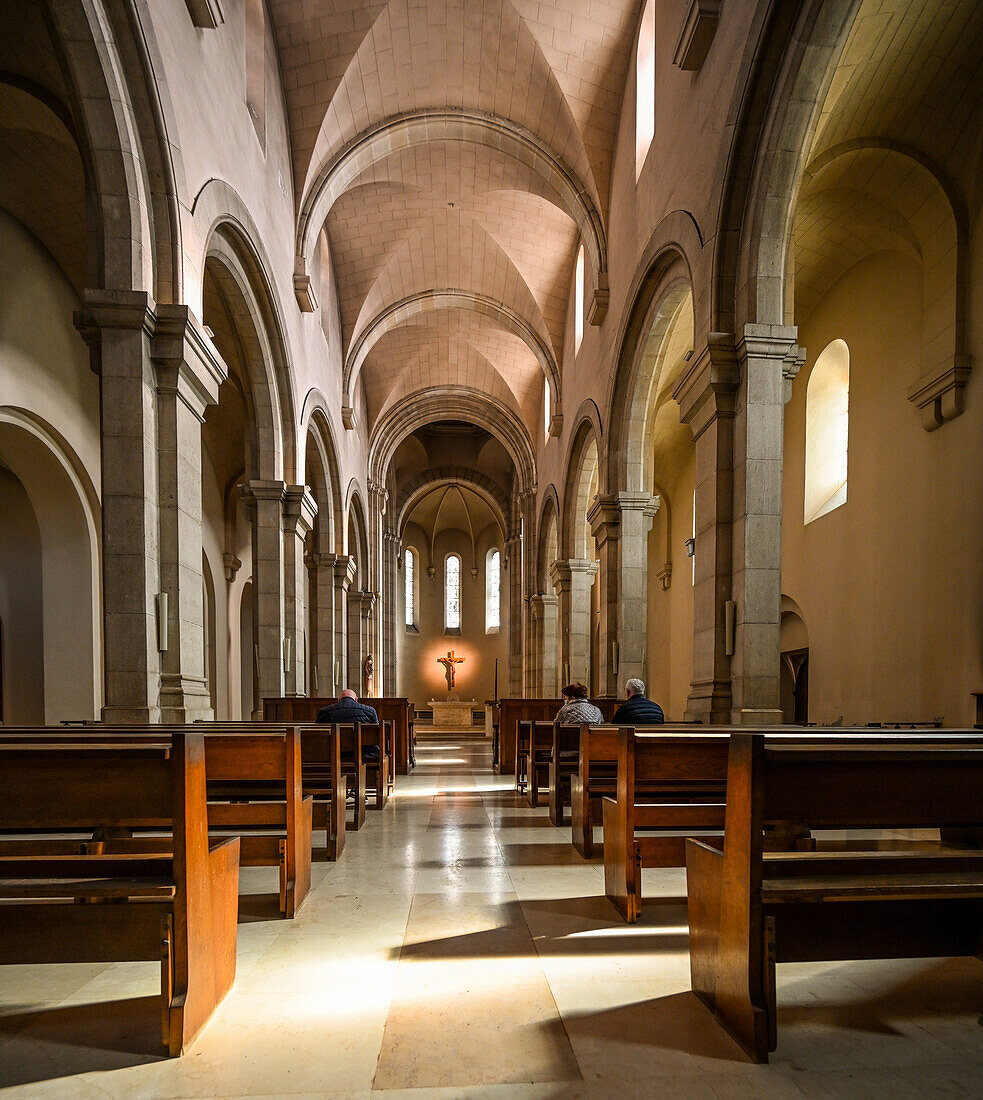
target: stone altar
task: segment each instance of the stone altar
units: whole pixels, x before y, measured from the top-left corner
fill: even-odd
[[[478,706],[474,700],[468,701],[447,701],[429,700],[428,705],[433,711],[433,723],[434,727],[451,728],[471,728],[473,724],[472,711]]]

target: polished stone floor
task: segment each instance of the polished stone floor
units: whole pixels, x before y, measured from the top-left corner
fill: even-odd
[[[770,1066],[749,1065],[689,990],[684,874],[680,871],[645,872],[645,920],[633,929],[622,924],[604,897],[601,865],[582,861],[569,843],[569,831],[551,828],[544,809],[531,811],[491,769],[487,743],[448,737],[421,744],[416,773],[399,781],[397,794],[383,813],[371,812],[337,865],[316,864],[313,890],[296,921],[275,919],[275,870],[245,870],[236,985],[188,1055],[179,1060],[160,1059],[154,1050],[156,967],[142,964],[0,967],[0,1083],[3,1096],[90,1097],[215,1097],[254,1096],[566,1098],[647,1097],[958,1097],[983,1095],[983,964],[973,960],[840,963],[779,967],[779,1048]]]

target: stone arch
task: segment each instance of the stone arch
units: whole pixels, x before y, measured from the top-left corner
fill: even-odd
[[[24,488],[36,518],[40,537],[40,579],[44,682],[44,713],[37,718],[51,724],[66,719],[99,717],[103,699],[101,552],[101,511],[98,494],[82,462],[65,439],[49,424],[31,411],[4,405],[0,409],[0,462]],[[76,629],[66,634],[64,622],[74,622]]]
[[[597,470],[602,432],[599,413],[593,400],[587,400],[578,412],[578,422],[569,447],[564,485],[562,518],[560,526],[560,557],[565,558],[587,558],[589,549],[586,538],[586,515],[591,503],[587,497],[592,479]]]
[[[319,551],[340,553],[342,542],[342,509],[343,505],[336,448],[326,410],[327,406],[319,392],[312,390],[308,395],[301,423],[305,426],[305,471],[310,468],[312,443],[314,450],[314,467],[318,474],[318,485],[311,485],[318,507]]]
[[[559,556],[559,533],[560,513],[558,497],[555,487],[551,483],[545,490],[537,532],[537,556],[536,560],[537,574],[537,589],[539,593],[552,592],[552,587],[549,576],[550,562]],[[549,557],[551,549],[555,552],[553,559]]]
[[[343,402],[342,413],[346,427],[355,427],[352,398],[360,370],[373,348],[384,335],[418,314],[435,310],[469,310],[486,315],[505,331],[520,338],[533,353],[540,365],[551,389],[553,414],[550,434],[557,434],[562,423],[560,371],[552,349],[532,325],[511,308],[484,294],[456,289],[440,289],[413,294],[391,305],[369,321],[352,344],[344,365],[342,381]]]
[[[386,475],[396,449],[405,438],[418,428],[436,421],[451,419],[466,420],[486,429],[502,443],[514,464],[522,492],[534,490],[536,485],[536,462],[532,441],[524,424],[511,410],[481,393],[462,387],[434,387],[402,399],[385,412],[376,423],[370,443],[368,467],[370,480],[378,484],[386,484]]]
[[[139,290],[149,293],[157,303],[181,302],[183,285],[181,228],[177,181],[184,179],[180,154],[167,139],[165,121],[170,111],[169,99],[152,63],[157,46],[144,27],[137,11],[96,0],[81,0],[77,8],[55,4],[47,7],[48,25],[72,87],[71,111],[85,166],[90,213],[86,282],[88,289]]]
[[[361,491],[356,480],[352,479],[347,490],[344,514],[346,519],[345,530],[345,552],[357,561],[358,573],[353,583],[364,585],[368,572],[368,541],[366,520]]]
[[[619,352],[612,399],[610,432],[605,450],[607,468],[603,471],[608,493],[623,490],[634,492],[651,491],[651,448],[646,445],[646,429],[665,365],[661,352],[664,339],[682,308],[692,308],[692,284],[684,257],[673,251],[665,251],[636,301]]]
[[[768,26],[764,26],[765,8],[756,19],[764,43],[751,63],[757,71],[735,85],[740,96],[749,85],[751,93],[735,106],[739,121],[733,141],[724,151],[714,180],[724,192],[714,248],[711,314],[714,329],[732,333],[743,321],[783,325],[787,255],[792,223],[808,151],[838,61],[861,0],[809,0],[797,10],[791,5],[779,5]]]
[[[478,471],[465,467],[432,467],[416,475],[399,490],[393,505],[394,526],[397,531],[402,531],[405,519],[419,500],[438,486],[463,482],[486,501],[499,523],[504,538],[508,529],[507,520],[510,510],[510,503],[506,495],[492,479]]]
[[[240,225],[228,218],[217,224],[208,241],[203,268],[212,265],[227,308],[233,318],[242,359],[248,375],[254,435],[254,476],[266,480],[294,481],[296,469],[295,422],[293,414],[289,368],[275,301],[266,292],[269,286],[261,267],[259,257]]]
[[[909,380],[908,398],[920,409],[924,428],[932,430],[963,412],[963,391],[971,366],[966,351],[967,290],[969,283],[969,218],[961,192],[940,166],[916,149],[899,142],[880,138],[858,138],[836,145],[815,158],[804,170],[800,192],[801,203],[841,193],[848,209],[854,206],[860,193],[899,220],[898,236],[906,238],[901,245],[885,242],[881,246],[900,247],[917,255],[923,274],[922,330],[923,336],[919,378]],[[787,314],[792,278],[787,271],[785,289]]]
[[[607,309],[607,243],[602,219],[587,184],[531,132],[512,121],[479,111],[443,109],[392,116],[360,134],[335,155],[318,176],[304,198],[299,218],[296,246],[295,288],[301,310],[314,311],[317,302],[311,295],[310,267],[320,229],[335,202],[363,172],[391,156],[394,151],[437,141],[457,141],[497,149],[540,175],[556,202],[576,223],[591,261],[595,282],[594,304],[589,312],[591,323],[600,324]]]

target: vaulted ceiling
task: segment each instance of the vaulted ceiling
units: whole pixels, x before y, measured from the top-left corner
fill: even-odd
[[[346,398],[363,384],[369,426],[396,401],[435,385],[458,385],[484,393],[519,414],[531,431],[538,419],[545,378],[552,377],[555,402],[561,385],[563,342],[578,245],[586,244],[588,289],[603,281],[604,239],[613,149],[641,0],[360,0],[269,0],[288,112],[301,232],[297,243],[302,273],[322,233],[327,239],[340,310]]]

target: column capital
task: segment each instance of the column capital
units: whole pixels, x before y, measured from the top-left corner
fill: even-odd
[[[361,610],[361,614],[364,618],[368,618],[371,614],[375,605],[378,600],[378,595],[376,592],[363,591],[359,595]]]
[[[651,520],[657,514],[660,504],[660,498],[647,493],[624,492],[597,495],[587,512],[587,520],[591,527],[591,531],[599,546],[611,538],[616,538],[624,515],[628,513],[640,513],[642,517]]]
[[[570,558],[555,560],[550,563],[549,570],[549,578],[557,590],[571,585],[574,576],[582,576],[590,580],[598,573],[599,562],[589,559]]]
[[[735,337],[729,333],[712,332],[707,334],[705,345],[690,359],[686,368],[674,385],[672,395],[680,407],[680,421],[689,423],[695,440],[716,418],[733,419],[740,378],[740,366]]]
[[[558,601],[556,594],[544,593],[539,593],[530,596],[528,600],[533,617],[537,619],[542,619],[549,608],[556,608]]]
[[[738,347],[738,351],[745,373],[748,360],[780,362],[783,387],[782,400],[786,405],[791,397],[791,387],[806,358],[806,351],[796,343],[798,327],[766,324],[747,324],[743,327]]]
[[[336,588],[346,593],[354,581],[357,571],[357,566],[354,558],[347,555],[324,555],[325,558],[333,558],[333,561],[324,563],[332,565],[334,572],[334,581]]]
[[[241,498],[246,504],[255,506],[258,501],[270,500],[280,502],[284,500],[287,487],[285,482],[277,480],[252,480],[243,482],[240,491]]]
[[[304,485],[287,485],[284,490],[283,498],[284,504],[283,508],[285,529],[294,534],[301,540],[305,539],[312,529],[317,512],[317,503],[309,489]]]
[[[158,394],[174,394],[186,403],[190,410],[203,422],[206,406],[218,403],[219,386],[228,378],[228,368],[202,324],[187,305],[162,305],[157,307],[154,320],[151,354],[156,369]]]

